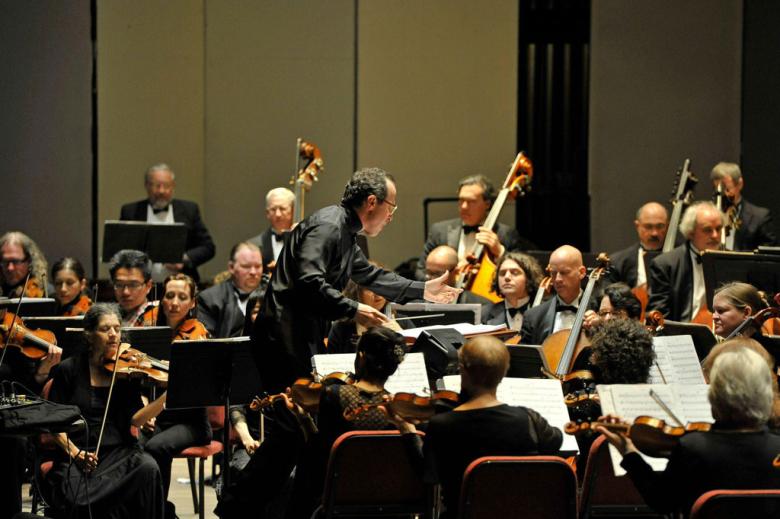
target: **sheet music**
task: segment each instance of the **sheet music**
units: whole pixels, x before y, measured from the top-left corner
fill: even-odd
[[[405,337],[417,339],[424,330],[436,329],[453,328],[463,335],[468,335],[488,333],[502,330],[507,328],[506,324],[496,325],[476,325],[469,323],[456,323],[458,324],[446,325],[434,325],[403,330],[400,333]]]
[[[633,422],[636,417],[644,415],[662,419],[672,425],[678,425],[649,394],[651,388],[683,424],[694,421],[713,422],[707,396],[708,386],[704,384],[639,384],[637,385],[598,385],[597,390],[601,401],[602,413],[618,415],[628,422]],[[623,476],[626,472],[620,465],[622,458],[617,449],[610,445],[610,454],[616,476]],[[656,471],[664,470],[669,460],[662,458],[653,458],[640,453],[645,460]]]
[[[552,379],[536,379],[514,378],[505,377],[497,388],[497,399],[512,406],[521,406],[530,408],[536,411],[547,420],[550,425],[556,427],[562,431],[564,426],[569,420],[568,411],[564,402],[560,381]],[[445,389],[460,392],[460,375],[451,375],[443,377]],[[563,443],[560,450],[567,451],[578,451],[578,447],[574,436],[563,434]]]
[[[656,355],[656,362],[650,368],[650,383],[657,384],[670,383],[683,384],[706,384],[695,348],[692,337],[688,335],[680,335],[678,336],[661,336],[653,338],[653,345]]]
[[[406,392],[421,395],[428,395],[430,388],[423,353],[409,353],[404,356],[404,361],[399,365],[397,371],[386,381],[385,388],[389,393]],[[312,360],[317,373],[323,376],[335,372],[354,372],[355,353],[350,353],[344,354],[329,354],[313,355]]]

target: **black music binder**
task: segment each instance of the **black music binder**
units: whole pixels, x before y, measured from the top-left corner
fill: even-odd
[[[166,224],[131,221],[117,221],[109,220],[104,222],[104,232],[102,258],[102,262],[109,262],[114,254],[122,249],[133,249],[145,252],[153,262],[166,263],[176,263],[181,262],[185,250],[187,230],[185,224],[181,223]]]

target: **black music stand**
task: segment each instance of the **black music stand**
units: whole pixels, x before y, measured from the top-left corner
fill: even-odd
[[[415,317],[419,318],[399,322],[400,326],[405,329],[436,325],[449,325],[462,323],[481,324],[481,304],[446,304],[424,303],[411,303],[403,304],[391,303],[390,308],[394,318]]]
[[[109,221],[104,222],[104,235],[102,261],[109,262],[115,253],[123,249],[133,249],[145,252],[153,262],[164,263],[176,263],[181,262],[185,250],[187,229],[184,223],[176,223],[168,224],[131,221]]]
[[[229,485],[229,473],[230,453],[230,431],[229,408],[231,404],[247,404],[259,391],[259,379],[251,353],[249,337],[197,340],[191,341],[175,341],[171,344],[168,392],[166,407],[171,409],[194,408],[224,405],[225,415],[225,422],[223,430],[224,460],[223,472],[225,488]]]
[[[780,254],[764,254],[748,252],[706,251],[702,255],[702,264],[705,281],[707,306],[712,311],[712,302],[715,289],[730,281],[741,281],[749,283],[757,288],[770,294],[774,294],[780,291]]]
[[[158,360],[170,360],[170,355],[172,339],[172,331],[170,327],[166,326],[157,326],[153,327],[121,327],[124,342],[128,342],[134,348]]]
[[[32,316],[51,316],[55,314],[57,305],[56,300],[52,298],[33,298],[23,297],[21,300],[21,306],[19,306],[19,298],[0,298],[0,309],[5,308],[13,312],[17,312],[17,306],[19,307],[17,316],[25,318]]]
[[[517,378],[547,378],[544,374],[543,370],[551,371],[542,350],[542,346],[536,345],[519,345],[505,344],[510,354],[510,365],[506,377]]]

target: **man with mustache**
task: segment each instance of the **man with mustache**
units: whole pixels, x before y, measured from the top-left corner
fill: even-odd
[[[647,282],[647,273],[650,261],[662,249],[668,227],[668,216],[666,208],[657,202],[648,202],[638,209],[634,223],[639,241],[624,249],[610,255],[611,267],[608,275],[611,282],[623,282],[632,288],[646,286]]]

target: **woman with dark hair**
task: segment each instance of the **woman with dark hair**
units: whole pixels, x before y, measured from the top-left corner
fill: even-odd
[[[63,257],[53,264],[51,271],[51,278],[55,287],[54,296],[58,304],[56,315],[63,316],[75,316],[84,315],[94,303],[85,293],[87,282],[84,268],[78,260],[71,257]]]
[[[531,300],[534,296],[543,276],[541,268],[536,260],[531,256],[517,252],[507,252],[496,262],[496,272],[493,281],[493,290],[505,299],[503,301],[483,307],[482,321],[486,324],[496,325],[505,324],[510,328],[519,331],[522,325],[523,315],[528,308]]]
[[[584,325],[588,330],[592,330],[602,323],[614,318],[640,320],[642,313],[641,303],[631,290],[629,286],[621,282],[617,282],[607,286],[596,296],[591,301],[598,304],[598,310],[588,310],[585,315]]]
[[[120,316],[118,306],[111,304],[94,304],[85,315],[83,325],[87,351],[63,361],[55,372],[49,397],[53,402],[78,406],[88,426],[84,430],[70,434],[60,433],[55,438],[61,450],[47,479],[52,488],[50,503],[56,511],[56,516],[68,517],[135,518],[139,517],[162,518],[164,501],[161,477],[156,463],[149,455],[143,452],[131,430],[131,426],[139,427],[163,410],[164,396],[144,406],[140,386],[136,381],[117,379],[110,394],[112,374],[104,368],[104,359],[114,357],[120,345]],[[97,445],[106,406],[108,410],[99,451]]]
[[[142,439],[144,450],[152,456],[158,464],[162,478],[166,499],[170,488],[171,466],[173,456],[187,447],[207,444],[211,441],[212,433],[205,407],[193,409],[164,410],[155,421],[144,430]],[[194,340],[208,338],[209,334],[203,324],[195,318],[196,300],[197,291],[194,280],[186,274],[179,273],[168,276],[163,283],[163,297],[158,308],[163,309],[158,315],[158,324],[162,326],[168,325],[172,328],[173,340]],[[165,516],[170,519],[175,517],[175,507],[172,502],[167,502]]]

